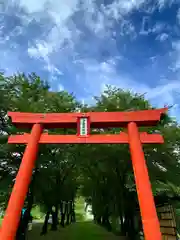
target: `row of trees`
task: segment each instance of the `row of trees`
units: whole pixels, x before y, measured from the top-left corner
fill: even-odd
[[[47,230],[47,223],[49,214],[53,213],[53,224],[52,228],[56,231],[58,222],[58,212],[61,211],[61,225],[64,225],[65,217],[62,208],[62,202],[71,202],[71,219],[74,220],[74,202],[77,194],[84,196],[88,202],[92,204],[95,221],[110,230],[114,229],[114,220],[119,219],[119,223],[117,227],[120,234],[129,236],[130,239],[135,239],[136,229],[134,222],[134,218],[138,204],[131,161],[128,146],[126,145],[112,145],[108,144],[104,145],[60,145],[53,144],[40,146],[39,154],[27,197],[27,204],[30,212],[34,205],[38,205],[46,215],[43,231],[45,234]],[[23,74],[7,77],[2,74],[0,76],[0,203],[2,208],[6,207],[8,198],[24,151],[24,145],[7,145],[7,139],[10,134],[20,134],[20,130],[15,128],[7,117],[7,111],[36,112],[73,112],[80,111],[84,112],[93,111],[130,111],[148,109],[152,108],[151,104],[141,95],[110,86],[99,96],[94,98],[94,104],[90,106],[81,104],[73,95],[65,91],[57,92],[53,92],[49,90],[49,85],[34,74],[26,76]],[[165,195],[167,198],[179,195],[179,189],[178,182],[180,174],[179,154],[180,140],[180,128],[176,121],[169,117],[166,117],[165,121],[156,127],[146,128],[146,131],[151,132],[160,131],[163,135],[165,139],[165,143],[161,145],[145,145],[144,149],[153,190],[154,195]],[[95,129],[91,132],[97,134],[112,133],[117,133],[123,130],[119,128],[109,129]],[[75,130],[69,129],[52,129],[48,133],[57,134],[69,134],[75,133]],[[55,208],[54,213],[51,207]],[[71,220],[67,220],[67,225],[70,221]]]

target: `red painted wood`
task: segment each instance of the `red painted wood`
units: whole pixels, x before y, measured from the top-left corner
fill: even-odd
[[[163,109],[150,110],[126,112],[100,112],[78,113],[28,113],[12,112],[8,112],[8,116],[11,117],[13,124],[20,128],[31,128],[33,124],[38,123],[42,123],[44,126],[44,128],[77,128],[77,119],[80,117],[89,117],[91,123],[91,127],[97,128],[116,127],[126,127],[129,122],[136,122],[138,126],[152,126],[157,124],[160,119],[161,115],[167,111],[167,108],[161,108]]]
[[[16,181],[13,188],[5,214],[0,232],[0,239],[3,240],[14,240],[16,235],[16,231],[18,227],[21,211],[23,207],[26,195],[28,191],[28,187],[30,183],[33,169],[35,165],[36,157],[38,149],[38,144],[41,134],[42,130],[42,126],[39,124],[35,124],[32,129],[31,133],[28,138],[28,144],[25,150],[20,167],[18,173],[16,177]]]
[[[145,159],[139,134],[137,124],[132,122],[128,124],[129,143],[134,174],[135,178],[137,192],[140,208],[141,216],[143,227],[145,238],[147,240],[162,240],[159,221],[157,216],[156,209],[152,192]]]
[[[85,143],[92,144],[105,144],[110,143],[108,144],[125,143],[129,143],[128,138],[128,134],[124,133],[119,133],[121,134],[107,135],[103,134],[99,135],[90,135],[86,137],[82,136],[70,135],[54,135],[42,134],[40,139],[39,142],[41,144],[56,144],[54,143],[61,144],[81,144]],[[145,144],[154,143],[162,143],[164,142],[163,137],[159,134],[148,134],[144,132],[140,134],[141,143]],[[22,135],[13,135],[9,137],[8,142],[8,143],[13,144],[24,144],[28,143],[30,135],[29,134],[26,134]]]
[[[80,134],[80,118],[78,116],[77,121],[77,136],[81,135]]]
[[[61,143],[78,143],[82,144],[87,143],[129,143],[131,154],[137,189],[141,212],[144,231],[146,240],[161,240],[161,234],[154,203],[146,165],[142,148],[141,143],[163,143],[163,138],[161,135],[157,134],[138,133],[138,126],[152,126],[157,124],[160,120],[162,114],[166,113],[167,108],[161,109],[132,112],[101,112],[79,113],[49,113],[45,114],[41,113],[27,113],[9,112],[8,115],[12,120],[13,124],[20,128],[33,128],[31,134],[27,134],[14,136],[10,136],[8,142],[11,143],[15,143],[28,144],[23,157],[22,161],[8,206],[0,234],[0,239],[6,240],[10,240],[14,239],[15,233],[19,219],[21,209],[24,202],[36,156],[38,143]],[[77,128],[79,134],[78,119],[81,117],[88,117],[90,123],[88,126],[92,128],[123,127],[128,128],[128,134],[124,132],[116,135],[91,135],[87,136],[69,135],[55,135],[41,134],[41,123],[44,128]]]

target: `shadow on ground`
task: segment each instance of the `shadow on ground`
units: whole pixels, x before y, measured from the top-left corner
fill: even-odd
[[[51,240],[49,239],[58,240],[58,239],[65,240],[75,240],[79,239],[94,240],[102,240],[100,239],[107,240],[125,240],[125,238],[123,237],[116,236],[111,233],[108,232],[101,227],[91,222],[78,222],[76,223],[71,225],[65,228],[59,228],[59,230],[55,232],[49,231],[46,236],[40,236],[41,229],[42,227],[42,223],[37,223],[33,224],[33,229],[28,234],[28,240],[40,240],[38,239],[47,240]]]

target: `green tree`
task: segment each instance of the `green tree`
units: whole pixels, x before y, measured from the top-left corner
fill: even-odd
[[[135,210],[137,206],[137,198],[131,161],[128,146],[124,145],[108,145],[87,146],[83,152],[83,159],[87,159],[83,162],[82,170],[84,173],[84,180],[83,193],[86,198],[91,200],[95,217],[98,223],[102,224],[107,228],[111,230],[110,223],[114,217],[119,218],[121,223],[120,228],[121,234],[128,235],[133,240],[136,233],[135,232],[135,227],[133,223],[133,219],[135,214]],[[179,166],[179,151],[177,151],[179,147],[179,126],[170,118],[166,116],[166,121],[162,122],[160,126],[145,128],[140,128],[141,131],[146,131],[150,133],[157,132],[161,132],[165,138],[165,142],[162,146],[157,144],[144,146],[145,155],[153,189],[155,195],[159,195],[164,194],[165,186],[173,195],[173,188],[169,189],[170,185],[174,186],[174,190],[178,190]],[[96,103],[90,108],[86,107],[86,111],[105,111],[109,112],[120,111],[133,111],[153,108],[149,102],[144,98],[145,96],[109,86],[107,88],[99,97],[95,97]],[[96,129],[96,132],[100,134],[109,133],[118,133],[125,130],[124,129],[119,128],[109,129]],[[93,154],[97,158],[88,158]]]
[[[30,212],[33,205],[38,205],[46,215],[43,231],[47,233],[47,224],[50,213],[53,214],[53,219],[52,230],[56,230],[58,222],[58,213],[62,208],[62,202],[74,201],[78,189],[88,202],[92,204],[95,221],[103,226],[110,231],[114,229],[114,222],[121,221],[115,228],[123,235],[128,235],[130,239],[135,239],[136,231],[133,221],[138,203],[131,160],[128,145],[122,144],[73,145],[69,144],[65,145],[50,144],[48,145],[41,145],[39,153],[26,201]],[[10,134],[19,134],[29,130],[23,129],[16,129],[11,123],[7,117],[7,111],[36,112],[75,112],[79,109],[81,112],[96,111],[110,112],[115,111],[133,111],[153,108],[149,102],[145,99],[145,95],[142,95],[110,86],[99,96],[95,98],[95,103],[91,106],[86,105],[82,106],[73,95],[65,91],[55,92],[50,91],[48,84],[33,73],[27,76],[22,74],[6,77],[2,74],[0,74],[0,115],[0,176],[1,192],[0,203],[4,208],[7,204],[7,200],[22,158],[25,146],[19,145],[7,145],[7,139]],[[165,119],[158,126],[145,128],[141,126],[140,131],[147,131],[148,133],[159,132],[164,136],[165,143],[161,145],[156,144],[144,146],[144,150],[154,195],[167,197],[175,196],[179,196],[179,188],[178,183],[180,171],[179,156],[180,129],[178,124],[167,115]],[[104,134],[108,133],[117,134],[121,131],[126,131],[126,129],[118,128],[92,129],[91,134]],[[77,130],[71,129],[52,129],[47,131],[50,134],[75,134]],[[61,210],[61,225],[64,217]],[[55,206],[55,212],[51,211],[53,206]],[[67,219],[67,223],[71,222]]]

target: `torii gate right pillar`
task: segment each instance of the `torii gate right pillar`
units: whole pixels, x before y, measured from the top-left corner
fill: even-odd
[[[157,215],[150,183],[148,172],[143,151],[139,133],[136,123],[132,122],[128,124],[129,145],[130,149],[132,162],[135,180],[137,192],[140,208],[142,223],[145,239],[149,240],[160,240],[162,239],[160,230],[160,226],[159,221]]]

